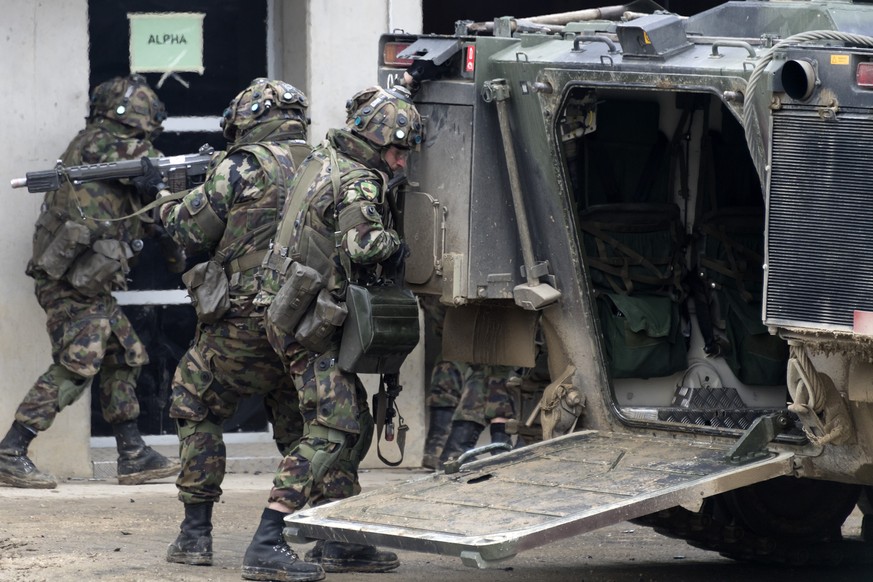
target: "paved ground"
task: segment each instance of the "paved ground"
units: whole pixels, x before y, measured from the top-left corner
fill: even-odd
[[[228,474],[223,501],[215,509],[215,564],[211,567],[197,567],[166,563],[163,557],[167,544],[175,538],[182,513],[172,480],[125,488],[110,480],[65,481],[56,490],[23,490],[0,486],[0,582],[87,581],[149,582],[154,581],[238,581],[241,559],[257,524],[272,479],[269,471]],[[521,553],[502,569],[482,571],[466,567],[456,558],[400,551],[401,567],[389,575],[331,574],[326,580],[337,582],[359,582],[363,580],[466,582],[674,582],[741,580],[762,582],[775,580],[845,582],[873,580],[873,571],[849,567],[806,570],[753,566],[734,562],[656,534],[651,530],[627,522]],[[417,478],[424,472],[408,470],[369,470],[361,474],[364,490]],[[850,536],[857,534],[861,521],[855,513],[844,528]],[[308,546],[296,548],[302,553]]]

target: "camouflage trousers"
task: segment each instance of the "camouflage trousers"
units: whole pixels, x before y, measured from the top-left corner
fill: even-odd
[[[15,414],[16,420],[40,432],[50,427],[59,412],[79,399],[90,386],[94,376],[100,373],[99,397],[104,418],[112,425],[136,419],[140,412],[135,390],[141,367],[149,362],[146,349],[114,298],[108,292],[92,297],[83,295],[63,280],[52,280],[40,271],[34,271],[36,297],[47,316],[47,329],[51,340],[53,364],[40,376],[21,402]]]
[[[222,493],[221,485],[226,471],[226,452],[222,429],[222,422],[234,414],[241,399],[254,395],[263,394],[268,414],[274,425],[274,435],[280,450],[291,450],[302,434],[303,427],[298,405],[297,391],[266,338],[261,317],[226,319],[212,325],[200,324],[193,345],[181,358],[173,378],[170,416],[176,420],[180,444],[181,470],[176,482],[179,500],[187,504],[218,501]]]
[[[455,410],[453,420],[467,420],[486,426],[495,418],[515,418],[514,402],[506,389],[506,382],[513,369],[505,366],[491,366],[448,361],[441,361],[434,366],[431,376],[430,391],[427,402],[429,407],[449,407]]]
[[[295,342],[292,337],[267,324],[267,335],[298,387],[298,397],[304,425],[303,437],[282,460],[275,476],[269,502],[280,502],[292,511],[301,510],[308,502],[312,506],[357,495],[361,490],[358,478],[358,468],[372,441],[373,422],[367,401],[367,393],[357,375],[341,371],[336,363],[336,351],[332,350],[322,354],[312,354]]]

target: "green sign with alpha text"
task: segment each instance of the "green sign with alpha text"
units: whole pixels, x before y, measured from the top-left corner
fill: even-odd
[[[130,73],[155,72],[165,73],[184,72],[194,72],[203,75],[203,25],[204,13],[129,13],[128,17],[130,24]]]

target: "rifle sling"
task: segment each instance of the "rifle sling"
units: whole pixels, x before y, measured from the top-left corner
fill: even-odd
[[[398,425],[395,436],[400,454],[399,460],[395,461],[390,461],[383,456],[380,446],[382,434],[386,422],[388,406],[389,396],[385,387],[384,376],[380,376],[379,390],[375,400],[374,421],[376,426],[377,444],[377,456],[384,463],[389,466],[397,466],[402,463],[404,456],[406,434],[408,427],[397,410]],[[396,404],[392,403],[392,405],[396,408]]]

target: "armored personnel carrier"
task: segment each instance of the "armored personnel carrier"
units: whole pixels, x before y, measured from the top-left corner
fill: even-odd
[[[415,98],[426,121],[426,144],[411,164],[402,217],[411,252],[406,281],[417,293],[436,295],[451,308],[443,331],[451,358],[532,369],[539,354],[547,360],[548,384],[518,428],[542,427],[541,441],[488,458],[452,464],[444,473],[297,514],[288,520],[291,537],[340,539],[458,556],[471,566],[492,567],[531,547],[630,518],[736,559],[797,563],[867,558],[863,540],[842,540],[840,527],[857,504],[867,513],[873,474],[873,163],[873,6],[859,1],[733,1],[687,18],[647,1],[543,17],[457,23],[455,36],[389,34],[380,41],[380,82],[390,86],[410,70],[425,78]],[[864,517],[864,538],[873,541],[873,529]]]

